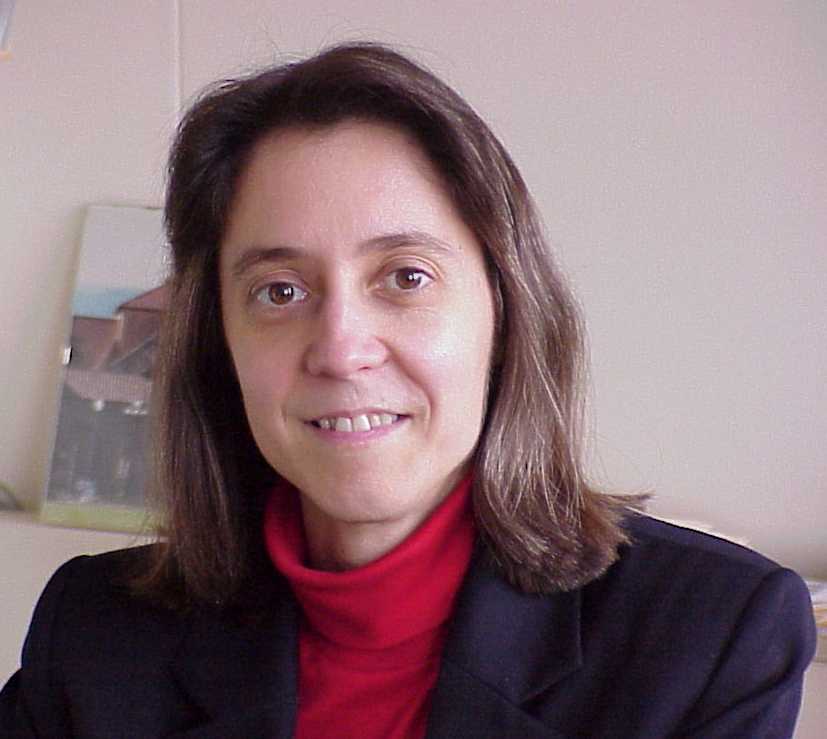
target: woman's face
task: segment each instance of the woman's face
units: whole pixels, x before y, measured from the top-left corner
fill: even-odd
[[[272,467],[301,491],[305,512],[349,523],[392,522],[414,529],[465,473],[481,429],[494,328],[493,302],[480,245],[458,214],[427,157],[406,133],[386,125],[349,121],[323,129],[286,128],[261,140],[240,180],[220,254],[220,284],[224,328],[254,439]]]

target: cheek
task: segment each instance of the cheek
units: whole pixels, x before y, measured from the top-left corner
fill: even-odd
[[[419,380],[429,397],[433,413],[438,415],[440,420],[449,422],[453,429],[457,423],[466,423],[470,433],[474,433],[476,425],[481,422],[481,417],[484,406],[493,335],[493,320],[482,305],[477,312],[457,311],[445,314],[455,316],[452,320],[442,322],[439,330],[428,332],[419,332],[415,351],[410,351],[409,356],[414,358],[410,370]]]
[[[275,348],[263,346],[261,342],[246,342],[240,346],[236,345],[233,357],[247,415],[252,425],[257,426],[260,419],[273,419],[275,408],[283,399],[284,389],[288,386],[289,366],[283,353]]]

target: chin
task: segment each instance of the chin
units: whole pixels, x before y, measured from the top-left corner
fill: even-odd
[[[316,510],[327,518],[345,523],[373,523],[386,522],[411,517],[424,519],[438,502],[423,499],[411,490],[405,490],[403,486],[390,487],[383,485],[377,489],[371,490],[363,484],[345,483],[338,482],[315,495],[311,492],[301,493],[305,501],[311,503]],[[335,497],[331,499],[330,490],[335,490]]]

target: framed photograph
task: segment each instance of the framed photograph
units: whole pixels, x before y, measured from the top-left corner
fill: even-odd
[[[48,523],[120,531],[142,531],[148,523],[145,505],[148,460],[148,416],[154,363],[161,321],[167,300],[165,249],[160,209],[112,206],[90,206],[86,213],[69,330],[63,353],[63,370],[59,412],[41,519]]]

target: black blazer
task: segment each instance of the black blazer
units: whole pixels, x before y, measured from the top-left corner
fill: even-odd
[[[543,596],[518,593],[476,557],[460,593],[433,698],[428,739],[513,737],[518,739],[713,737],[790,738],[800,702],[802,675],[815,649],[815,632],[807,589],[797,575],[748,550],[702,534],[634,515],[627,524],[635,541],[603,577],[576,591]],[[71,560],[56,572],[38,603],[24,649],[22,666],[0,694],[0,734],[3,738],[154,739],[271,739],[292,737],[296,713],[298,607],[285,583],[275,574],[271,585],[276,596],[264,622],[248,626],[216,610],[204,609],[186,618],[136,602],[114,582],[139,549]]]

